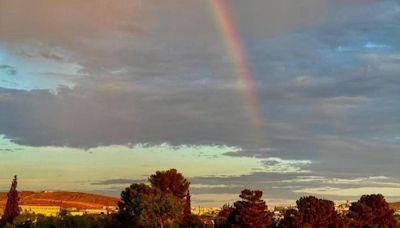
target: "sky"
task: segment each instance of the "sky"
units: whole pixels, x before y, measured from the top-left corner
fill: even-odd
[[[123,189],[133,183],[146,182],[147,177],[159,170],[175,168],[190,179],[193,205],[218,206],[236,200],[241,190],[247,188],[263,190],[268,205],[291,204],[301,196],[313,195],[334,200],[357,200],[362,194],[383,193],[389,201],[400,201],[400,76],[400,0],[213,0],[97,0],[91,1],[69,0],[0,0],[0,190],[7,191],[14,173],[19,175],[19,190],[61,190],[91,192],[118,196]]]

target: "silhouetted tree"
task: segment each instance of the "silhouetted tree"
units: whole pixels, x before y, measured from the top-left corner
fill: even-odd
[[[19,216],[19,209],[18,202],[19,200],[17,188],[17,176],[14,176],[9,192],[7,195],[8,197],[3,215],[0,222],[0,227],[3,227],[8,223],[12,224],[15,217]]]
[[[383,195],[379,194],[375,194],[371,195],[364,195],[356,202],[352,203],[347,215],[350,220],[350,227],[361,227],[370,228],[374,227],[378,228],[383,227],[383,228],[396,227],[396,223],[393,217],[394,211],[390,208]]]
[[[229,223],[233,225],[233,227],[243,227],[260,228],[269,226],[271,223],[271,217],[267,210],[267,206],[265,202],[261,199],[263,192],[258,190],[254,191],[246,189],[241,192],[240,196],[239,196],[242,200],[234,203],[234,209],[230,214],[228,218]]]
[[[191,214],[191,198],[190,191],[188,190],[185,201],[184,212],[184,216],[187,216]]]
[[[150,176],[149,181],[150,182],[152,187],[154,188],[158,188],[161,192],[166,193],[170,193],[175,196],[181,199],[184,199],[187,195],[189,188],[190,183],[188,181],[181,173],[178,173],[176,169],[169,169],[171,170],[162,171],[158,171],[154,174]]]
[[[189,227],[192,228],[201,228],[205,227],[201,218],[199,215],[191,214],[189,215],[188,215],[183,219],[185,220],[180,226],[180,227],[185,228]]]
[[[182,217],[183,204],[181,200],[169,193],[163,193],[157,188],[153,188],[144,184],[132,184],[131,186],[121,193],[121,200],[118,204],[119,208],[119,212],[116,216],[116,221],[120,227],[162,227],[167,223],[179,223]]]
[[[190,191],[188,190],[184,204],[183,213],[183,217],[182,226],[191,227],[193,227],[189,225],[191,224],[193,219],[197,219],[197,217],[193,216],[191,216],[191,198]]]
[[[216,227],[220,228],[225,227],[230,227],[230,225],[228,219],[228,218],[233,211],[234,209],[234,207],[228,204],[224,204],[218,213],[217,217],[215,219]]]
[[[229,215],[233,212],[234,208],[234,207],[228,204],[224,204],[221,209],[218,213],[218,216],[228,218]]]
[[[322,227],[337,228],[344,227],[343,221],[341,220],[334,207],[334,203],[331,201],[323,199],[319,199],[313,196],[309,196],[307,197],[303,197],[296,201],[297,209],[291,209],[285,212],[284,219],[279,223],[279,227],[289,228],[290,227]]]
[[[294,228],[301,227],[302,221],[301,222],[301,217],[297,209],[287,209],[284,214],[284,218],[278,223],[278,227],[283,228]]]

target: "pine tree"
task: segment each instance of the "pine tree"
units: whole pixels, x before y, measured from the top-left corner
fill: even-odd
[[[363,195],[359,201],[352,203],[347,215],[350,219],[350,227],[397,227],[393,215],[394,211],[386,201],[383,195],[379,194],[373,194],[371,195]]]
[[[18,195],[18,191],[16,190],[17,186],[17,176],[14,176],[10,190],[7,196],[8,196],[7,202],[6,205],[3,216],[0,222],[0,228],[4,227],[7,223],[13,224],[12,223],[14,219],[14,218],[18,216],[19,214],[19,207],[18,203],[19,199]]]
[[[152,187],[155,188],[159,189],[162,193],[170,193],[176,197],[180,199],[184,200],[186,196],[189,189],[190,182],[180,173],[175,169],[169,169],[171,170],[162,171],[158,171],[154,174],[150,176],[149,181],[150,182]]]
[[[233,227],[263,228],[268,227],[271,223],[271,217],[267,210],[268,209],[266,203],[261,199],[263,192],[258,190],[254,191],[246,189],[241,192],[240,196],[239,196],[242,200],[234,203],[234,207],[233,211],[229,214],[228,220]]]
[[[331,228],[342,227],[347,227],[344,222],[339,216],[335,210],[334,202],[329,200],[324,199],[320,199],[313,196],[309,196],[307,197],[302,197],[296,201],[297,206],[297,210],[293,209],[288,210],[285,214],[284,219],[280,222],[278,227],[284,228],[293,227],[327,227]]]

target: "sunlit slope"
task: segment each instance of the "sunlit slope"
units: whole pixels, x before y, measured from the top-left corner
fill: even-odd
[[[52,206],[59,206],[69,208],[89,209],[96,208],[101,208],[105,206],[117,206],[118,199],[114,197],[93,194],[78,192],[19,192],[20,202],[21,205],[29,205]],[[0,193],[0,207],[4,207],[6,203],[7,197],[7,193]]]

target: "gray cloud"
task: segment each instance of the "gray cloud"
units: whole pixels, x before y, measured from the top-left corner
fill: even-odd
[[[101,180],[97,182],[93,182],[92,185],[119,185],[123,184],[128,185],[135,183],[144,183],[148,181],[144,179],[108,179],[106,180]]]
[[[86,149],[106,145],[162,144],[167,143],[174,145],[188,144],[193,145],[211,144],[237,146],[242,150],[229,152],[225,156],[254,157],[263,160],[265,166],[279,166],[281,174],[262,171],[248,176],[219,178],[197,178],[194,182],[208,184],[223,182],[229,187],[196,188],[197,193],[232,193],[245,186],[264,189],[273,196],[281,194],[289,198],[299,196],[289,189],[317,188],[326,183],[321,180],[311,182],[283,184],[278,181],[298,178],[298,172],[284,173],[289,169],[281,162],[266,159],[277,158],[299,164],[303,161],[313,161],[299,171],[308,171],[307,175],[346,179],[379,176],[397,177],[400,121],[399,88],[400,59],[399,38],[400,5],[398,1],[318,1],[314,0],[288,1],[231,1],[229,6],[242,37],[255,82],[264,127],[261,136],[268,144],[260,146],[256,142],[260,132],[254,130],[248,107],[244,99],[223,41],[208,6],[202,1],[183,0],[163,1],[122,1],[118,4],[108,0],[96,0],[96,11],[91,2],[42,0],[33,2],[0,0],[0,50],[15,58],[43,58],[49,61],[63,62],[82,66],[77,75],[46,72],[46,64],[41,65],[40,74],[49,78],[60,78],[73,82],[74,87],[62,81],[53,91],[0,89],[0,133],[19,144],[35,146],[66,146]],[[0,72],[17,72],[25,66],[1,64]],[[129,180],[112,180],[95,183],[99,185],[120,184]],[[330,183],[330,187],[343,187],[343,183]]]
[[[15,75],[17,74],[17,70],[14,66],[3,64],[1,65],[0,66],[0,72],[2,71],[7,74],[10,75]]]

